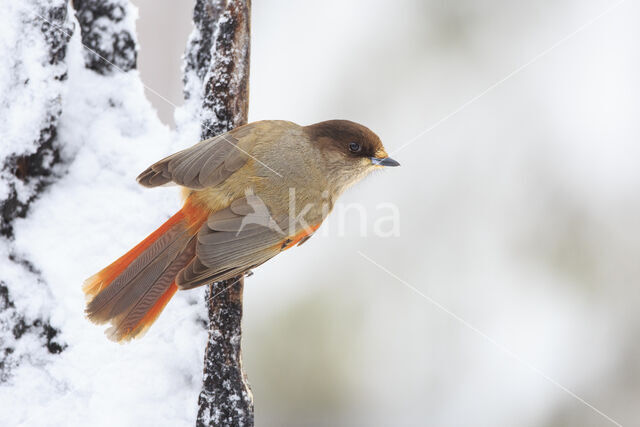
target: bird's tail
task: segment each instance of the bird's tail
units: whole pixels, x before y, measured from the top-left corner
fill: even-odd
[[[139,336],[147,330],[156,319],[177,290],[175,281],[176,275],[195,257],[196,233],[207,217],[207,210],[187,199],[183,208],[143,241],[113,263],[88,279],[84,283],[83,290],[88,299],[86,310],[88,318],[95,323],[102,324],[110,322],[111,326],[106,332],[108,337],[115,341],[125,341]]]

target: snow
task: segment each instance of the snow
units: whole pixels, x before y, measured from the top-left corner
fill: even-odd
[[[7,25],[0,26],[0,53],[7,64],[0,68],[0,91],[3,95],[0,104],[1,111],[0,118],[0,134],[4,136],[0,148],[0,158],[4,158],[8,155],[17,151],[27,152],[36,150],[34,142],[38,139],[39,128],[33,125],[34,121],[44,116],[47,104],[52,101],[51,95],[58,84],[49,84],[49,75],[45,67],[47,52],[41,37],[36,37],[33,31],[20,32],[8,23],[21,23],[25,21],[29,13],[33,13],[33,6],[27,2],[11,2],[3,8]],[[29,85],[23,84],[28,77]]]
[[[205,316],[201,290],[176,296],[144,338],[127,345],[118,345],[106,339],[101,328],[92,324],[84,317],[84,297],[81,290],[83,280],[108,264],[142,239],[180,207],[177,189],[145,190],[135,182],[136,175],[150,164],[178,148],[169,129],[161,124],[144,96],[138,73],[134,71],[103,76],[85,69],[79,35],[77,31],[71,40],[67,55],[69,74],[58,130],[58,139],[63,145],[62,156],[69,164],[66,174],[32,204],[28,218],[15,221],[14,254],[36,265],[44,283],[20,265],[8,261],[9,245],[0,244],[0,269],[17,311],[30,318],[50,319],[51,325],[61,331],[56,341],[68,345],[61,354],[47,355],[38,336],[26,334],[14,342],[3,342],[3,346],[15,347],[16,360],[22,360],[12,371],[8,382],[0,385],[0,425],[140,425],[191,425],[196,416],[206,332],[194,319]],[[0,147],[0,157],[21,147],[36,139],[38,129],[32,119],[42,113],[43,99],[50,100],[51,75],[41,67],[45,47],[8,24],[19,22],[32,6],[13,1],[0,32],[2,58],[11,57],[17,42],[34,44],[32,48],[19,50],[25,57],[11,58],[12,66],[0,68],[0,89],[12,105],[0,115],[0,134],[10,136]],[[38,79],[27,92],[19,90],[11,91],[15,66]]]

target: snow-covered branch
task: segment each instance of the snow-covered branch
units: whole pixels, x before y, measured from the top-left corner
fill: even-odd
[[[10,78],[1,80],[2,102],[0,106],[0,134],[4,136],[0,148],[0,234],[11,238],[13,218],[25,216],[31,202],[42,188],[53,180],[55,165],[60,162],[59,147],[55,144],[57,123],[62,111],[62,98],[67,76],[66,50],[74,25],[68,20],[66,1],[58,0],[53,2],[41,1],[12,2],[5,25],[20,25],[20,31],[8,31],[9,40],[3,40],[6,52],[1,52],[3,60],[10,63],[6,68],[12,70]]]
[[[0,91],[2,98],[0,105],[0,134],[4,138],[0,144],[0,238],[1,242],[0,269],[0,383],[8,379],[13,368],[26,357],[31,357],[27,351],[16,351],[17,342],[28,336],[29,342],[53,354],[60,352],[65,346],[55,341],[58,332],[48,321],[30,313],[25,313],[15,306],[11,290],[25,281],[39,287],[45,286],[36,267],[15,253],[13,247],[14,219],[26,216],[31,204],[42,191],[64,172],[64,168],[57,136],[57,128],[62,109],[62,99],[66,90],[67,71],[66,56],[67,48],[74,26],[68,18],[68,9],[66,0],[40,1],[9,2],[3,7],[4,21],[3,43],[0,48],[0,56],[12,74],[0,80]]]

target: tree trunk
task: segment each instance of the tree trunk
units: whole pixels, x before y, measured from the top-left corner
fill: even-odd
[[[195,29],[190,38],[185,56],[184,81],[186,102],[194,105],[194,113],[201,122],[201,138],[206,139],[247,123],[248,107],[250,32],[250,0],[197,0],[194,12]],[[253,399],[246,377],[242,369],[241,352],[241,328],[244,278],[242,276],[228,281],[211,284],[206,292],[206,300],[208,304],[209,336],[205,354],[203,387],[198,399],[199,409],[196,425],[250,426],[254,424]]]

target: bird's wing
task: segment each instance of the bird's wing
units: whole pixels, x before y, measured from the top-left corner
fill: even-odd
[[[198,232],[195,258],[178,274],[177,283],[181,289],[188,289],[205,284],[230,279],[265,262],[285,249],[291,240],[287,231],[288,217],[272,218],[268,210],[260,198],[253,194],[235,201],[227,208],[212,214]]]
[[[247,152],[255,139],[255,132],[256,124],[248,124],[231,131],[203,141],[187,149],[183,150],[153,164],[137,177],[137,182],[146,187],[155,187],[172,182],[193,189],[199,189],[220,184],[246,163],[250,156]]]

